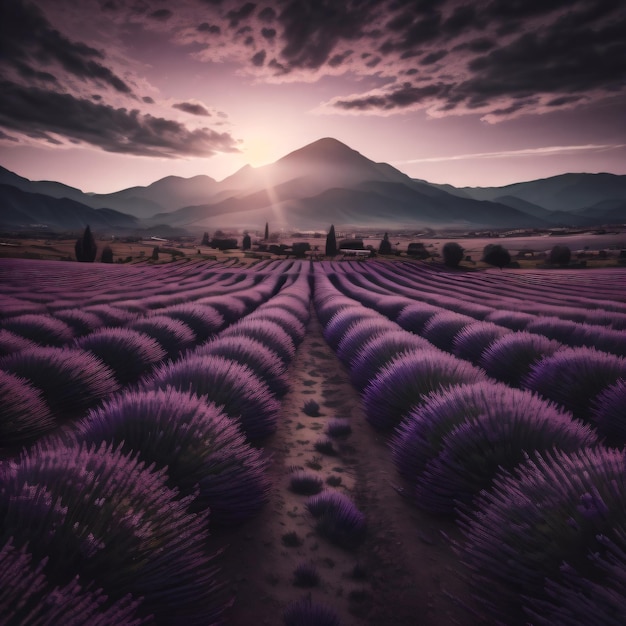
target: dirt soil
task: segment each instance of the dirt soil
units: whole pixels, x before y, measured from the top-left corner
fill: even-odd
[[[224,622],[230,626],[273,625],[283,624],[282,612],[289,603],[310,594],[313,601],[322,603],[334,609],[340,617],[342,626],[433,626],[470,625],[481,623],[456,602],[467,598],[467,589],[458,571],[458,562],[442,532],[454,537],[458,536],[455,524],[423,514],[398,493],[402,484],[393,466],[387,442],[365,420],[358,393],[350,384],[347,371],[324,341],[319,322],[313,312],[308,331],[290,370],[291,390],[283,399],[282,418],[276,433],[263,447],[271,457],[271,470],[274,488],[270,501],[256,517],[244,526],[220,537],[220,542],[229,543],[222,566],[236,599]],[[316,533],[313,520],[305,508],[306,497],[289,490],[289,474],[295,468],[304,468],[338,485],[331,487],[351,497],[368,518],[367,540],[353,552],[333,545]],[[335,443],[336,455],[322,455],[313,448],[316,440],[323,436],[327,420],[335,417],[348,418],[353,431],[343,442]],[[299,563],[315,564],[320,577],[320,585],[306,589],[293,585],[293,572]],[[310,417],[303,412],[303,405],[312,399],[320,405],[320,416]],[[302,544],[290,547],[283,542],[283,535],[295,532]]]

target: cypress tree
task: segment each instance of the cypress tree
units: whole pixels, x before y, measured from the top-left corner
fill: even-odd
[[[337,243],[336,238],[335,229],[334,225],[331,225],[329,232],[326,239],[326,256],[335,256],[337,253]]]
[[[266,240],[266,242],[269,238],[269,229],[267,221],[265,225],[264,240]]]
[[[244,235],[242,242],[242,249],[245,250],[249,250],[251,247],[251,239],[247,231]]]
[[[75,244],[75,251],[76,257],[79,262],[94,262],[97,254],[97,246],[89,225],[87,225],[82,237],[77,240]]]
[[[388,233],[384,233],[384,237],[379,246],[379,253],[385,255],[390,255],[392,252],[392,248],[389,239]]]

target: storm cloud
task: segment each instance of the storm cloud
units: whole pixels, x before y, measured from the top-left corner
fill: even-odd
[[[53,135],[96,146],[108,152],[172,158],[190,156],[210,156],[218,152],[237,152],[236,143],[229,133],[218,133],[206,128],[191,130],[178,122],[141,113],[136,109],[117,108],[64,94],[48,91],[35,87],[24,87],[5,80],[0,82],[3,97],[0,101],[0,126],[51,142],[60,143]]]

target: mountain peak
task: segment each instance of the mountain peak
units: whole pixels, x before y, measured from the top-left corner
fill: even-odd
[[[287,162],[304,159],[317,160],[322,160],[353,159],[356,157],[366,160],[362,155],[345,144],[336,139],[330,137],[326,137],[315,141],[282,157],[278,162]]]

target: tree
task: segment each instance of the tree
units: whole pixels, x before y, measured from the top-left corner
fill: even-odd
[[[157,246],[156,245],[153,249],[151,257],[151,259],[156,261],[157,260],[159,259],[159,247]]]
[[[103,249],[101,255],[101,262],[104,263],[113,263],[113,251],[111,247],[107,245]]]
[[[97,254],[97,245],[90,229],[90,225],[87,225],[82,237],[77,240],[75,244],[75,251],[76,257],[79,262],[94,262]]]
[[[392,254],[392,250],[391,243],[389,239],[388,233],[384,233],[384,236],[380,243],[378,251],[379,253],[384,255],[388,255]]]
[[[483,262],[500,268],[501,269],[512,261],[510,254],[502,245],[496,244],[488,244],[483,251]]]
[[[306,256],[306,252],[311,250],[309,242],[297,242],[292,245],[292,249],[293,253],[296,258],[303,258]]]
[[[554,264],[565,265],[569,263],[571,258],[571,251],[569,247],[564,245],[555,245],[551,250],[549,256],[549,263]]]
[[[445,265],[449,267],[454,268],[458,267],[463,257],[464,249],[456,242],[448,242],[442,247],[442,252]]]
[[[329,232],[326,239],[326,256],[335,256],[337,253],[337,243],[334,225],[331,225]]]
[[[200,245],[208,247],[210,244],[209,234],[208,232],[204,232],[202,240]]]
[[[246,232],[244,235],[242,242],[242,249],[245,250],[250,250],[251,248],[251,240],[250,235]]]
[[[264,239],[266,242],[269,238],[269,227],[267,221],[265,225]]]

